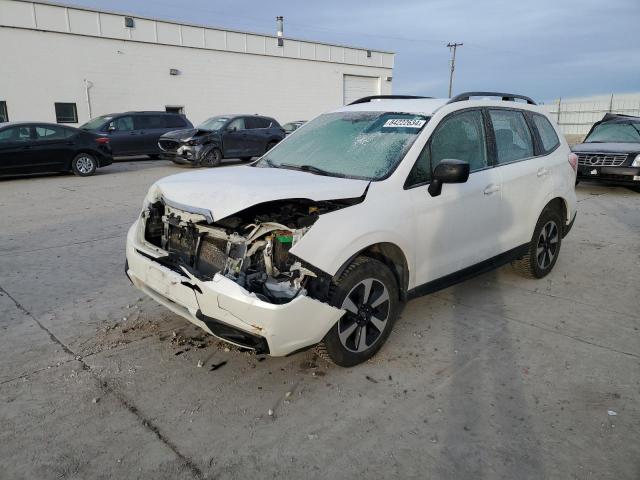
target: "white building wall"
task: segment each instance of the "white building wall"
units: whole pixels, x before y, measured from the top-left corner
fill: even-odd
[[[89,119],[84,80],[92,82],[90,92],[92,116],[128,110],[164,110],[165,106],[183,106],[189,119],[197,123],[212,115],[227,113],[259,113],[273,116],[282,122],[309,118],[342,104],[344,75],[370,76],[379,79],[379,94],[390,94],[394,54],[361,49],[286,39],[284,48],[277,47],[275,37],[194,26],[134,17],[136,26],[132,29],[124,28],[124,15],[16,0],[0,0],[0,100],[6,101],[10,120],[30,120],[55,121],[54,102],[75,102],[80,124]],[[170,69],[179,69],[180,75],[169,75]]]

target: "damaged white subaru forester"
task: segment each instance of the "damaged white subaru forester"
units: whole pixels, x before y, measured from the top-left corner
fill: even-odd
[[[511,261],[525,275],[539,278],[548,274],[556,263],[563,238],[571,228],[576,215],[576,158],[547,115],[527,97],[493,92],[468,92],[450,100],[395,96],[367,97],[309,122],[251,165],[184,173],[161,179],[150,188],[141,215],[128,232],[126,272],[133,284],[155,300],[215,336],[236,345],[281,357],[316,345],[320,353],[342,366],[353,366],[375,355],[388,337],[406,299],[434,291]]]

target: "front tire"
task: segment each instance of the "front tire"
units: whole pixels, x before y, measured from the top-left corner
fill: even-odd
[[[73,172],[76,176],[84,177],[94,175],[97,168],[97,163],[96,159],[92,155],[85,153],[80,153],[73,159],[71,163],[71,167]]]
[[[202,167],[214,167],[220,165],[223,157],[222,153],[219,149],[214,147],[207,152],[203,157],[200,163]]]
[[[342,367],[350,367],[361,363],[372,357],[382,346],[387,339],[399,314],[399,294],[396,279],[388,267],[380,261],[362,256],[355,259],[332,285],[328,300],[331,305],[345,310],[345,314],[329,331],[317,348],[318,354]]]
[[[562,241],[562,230],[564,223],[562,220],[562,215],[555,209],[549,206],[544,209],[539,218],[535,228],[533,236],[528,246],[527,254],[522,259],[512,262],[514,269],[524,276],[531,278],[542,278],[551,272],[557,260],[559,254]]]

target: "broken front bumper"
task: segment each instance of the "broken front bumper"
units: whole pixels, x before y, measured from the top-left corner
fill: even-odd
[[[126,253],[128,265],[127,274],[135,286],[164,306],[198,326],[207,332],[231,343],[275,356],[283,356],[320,342],[329,330],[345,312],[307,296],[299,296],[287,303],[278,305],[263,301],[231,280],[217,273],[211,281],[202,281],[186,273],[179,273],[160,264],[153,259],[163,256],[157,249],[150,248],[139,241],[140,220],[128,231]]]

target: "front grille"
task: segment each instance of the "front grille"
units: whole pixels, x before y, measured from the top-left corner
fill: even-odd
[[[162,150],[167,151],[175,151],[179,148],[180,144],[180,142],[173,140],[164,139],[160,139],[159,141],[159,145]]]
[[[627,154],[616,155],[599,153],[592,154],[588,154],[578,153],[578,164],[584,166],[621,166],[626,160],[628,156]]]

